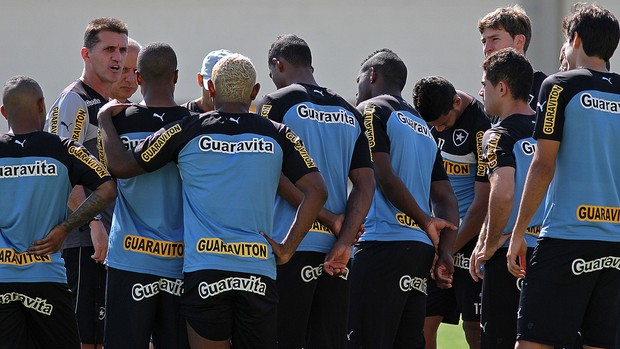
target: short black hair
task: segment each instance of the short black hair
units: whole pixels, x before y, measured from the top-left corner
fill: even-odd
[[[98,34],[103,31],[115,32],[116,33],[128,35],[128,29],[125,23],[115,18],[107,17],[102,17],[100,18],[96,18],[90,21],[85,31],[84,36],[84,41],[83,46],[90,50],[100,41],[99,35]]]
[[[306,41],[293,34],[285,34],[277,37],[277,38],[271,45],[268,55],[268,64],[272,66],[272,58],[282,58],[292,65],[300,67],[310,67],[312,64],[312,58],[311,51]]]
[[[446,79],[440,76],[430,76],[422,78],[416,82],[413,91],[413,101],[415,109],[419,112],[420,116],[427,122],[431,122],[446,114],[453,109],[454,97],[457,93],[453,85]]]
[[[407,76],[407,69],[405,64],[397,54],[388,48],[383,48],[373,52],[362,62],[361,67],[362,72],[368,71],[370,68],[374,68],[375,71],[383,75],[387,83],[397,87],[402,91],[405,87]]]
[[[595,4],[590,5],[576,4],[573,8],[573,13],[563,19],[562,24],[564,34],[569,43],[573,43],[575,31],[578,33],[582,41],[585,54],[591,57],[595,56],[607,61],[611,58],[617,48],[620,37],[620,29],[618,20],[610,11]]]
[[[140,74],[141,79],[147,82],[156,82],[168,80],[173,77],[175,72],[177,69],[177,57],[172,47],[165,43],[155,42],[147,45],[141,49],[138,58],[137,70]]]
[[[533,79],[533,70],[531,65],[525,57],[525,56],[519,53],[513,48],[507,48],[497,51],[485,58],[482,67],[486,74],[486,79],[490,81],[494,86],[501,81],[505,82],[508,86],[514,99],[528,102]]]

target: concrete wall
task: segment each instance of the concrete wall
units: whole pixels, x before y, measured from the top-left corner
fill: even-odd
[[[131,36],[143,44],[159,40],[168,43],[176,50],[179,61],[179,80],[176,92],[177,102],[183,102],[198,97],[200,92],[195,79],[205,53],[221,47],[245,54],[255,63],[262,88],[261,95],[273,91],[274,87],[268,77],[266,57],[269,46],[279,33],[296,33],[308,42],[313,50],[315,74],[318,82],[353,101],[356,89],[355,81],[361,61],[372,51],[385,47],[391,48],[403,58],[409,68],[409,79],[403,95],[410,101],[413,84],[419,77],[434,74],[444,75],[458,88],[476,96],[480,85],[482,51],[476,23],[480,17],[498,7],[509,5],[514,2],[479,0],[460,1],[404,0],[369,1],[365,0],[314,1],[238,0],[219,1],[176,0],[125,1],[113,0],[98,3],[73,0],[33,0],[5,1],[0,4],[0,31],[3,36],[0,59],[0,83],[17,74],[29,75],[41,83],[49,107],[62,89],[81,74],[83,64],[79,53],[85,26],[93,17],[112,16],[123,20],[128,24]],[[557,68],[558,51],[561,45],[560,19],[569,12],[570,2],[563,0],[523,0],[523,4],[533,21],[534,33],[528,56],[535,67],[552,74]],[[616,0],[601,0],[597,2],[620,17],[620,3]],[[613,69],[620,66],[619,54],[611,61]],[[0,122],[0,132],[7,129],[3,118]]]

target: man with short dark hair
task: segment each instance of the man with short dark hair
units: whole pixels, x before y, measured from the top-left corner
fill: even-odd
[[[489,185],[482,159],[482,140],[484,133],[491,126],[488,117],[484,111],[484,105],[473,97],[455,88],[447,79],[437,76],[429,76],[421,79],[415,84],[413,95],[414,106],[431,129],[442,155],[444,167],[457,197],[459,209],[459,217],[461,221],[453,250],[455,267],[453,287],[449,289],[438,289],[432,282],[428,288],[426,316],[424,329],[427,349],[436,349],[436,338],[437,330],[441,322],[458,324],[462,313],[465,336],[470,348],[480,348],[480,333],[481,283],[476,283],[469,274],[470,257],[487,212]]]
[[[113,201],[116,195],[116,188],[107,171],[82,145],[71,139],[63,139],[42,131],[45,121],[45,105],[41,88],[33,79],[23,76],[15,76],[7,81],[3,86],[1,112],[8,120],[9,132],[0,134],[0,192],[3,198],[0,202],[0,321],[0,348],[80,348],[78,330],[63,260],[59,251],[64,240],[72,230],[85,223]],[[78,183],[94,191],[70,216],[66,217],[66,204],[72,187]]]
[[[257,108],[264,117],[287,125],[305,141],[309,153],[316,162],[328,187],[329,196],[322,212],[300,245],[297,252],[289,263],[278,267],[278,277],[276,281],[280,298],[278,306],[278,340],[280,348],[342,348],[346,346],[348,299],[348,264],[352,245],[371,203],[374,189],[374,180],[370,150],[362,118],[355,108],[334,92],[318,85],[313,75],[312,58],[310,48],[304,40],[292,34],[279,36],[271,46],[268,55],[270,76],[278,90],[265,96],[258,104]],[[283,238],[295,216],[295,209],[301,199],[300,192],[283,177],[276,200],[274,222],[274,234]],[[347,184],[349,178],[352,184],[351,195],[347,195]]]
[[[366,229],[356,246],[351,273],[351,296],[349,334],[349,348],[424,348],[423,328],[425,315],[427,282],[431,268],[439,287],[451,287],[453,270],[452,252],[458,215],[457,201],[443,166],[437,145],[430,130],[411,105],[402,98],[401,93],[406,83],[407,69],[403,61],[390,49],[381,49],[370,54],[363,62],[358,77],[357,108],[363,115],[374,160],[376,187],[372,204],[364,224]],[[437,250],[437,259],[433,266]]]
[[[171,162],[159,170],[129,179],[118,179],[118,194],[110,235],[109,249],[106,264],[108,268],[108,279],[106,293],[105,347],[109,349],[120,348],[146,348],[152,336],[154,346],[166,348],[184,348],[188,346],[185,322],[180,315],[180,302],[183,284],[183,223],[181,178],[177,166]],[[131,106],[114,119],[114,125],[127,149],[132,150],[149,135],[170,123],[178,121],[190,114],[189,110],[175,104],[174,91],[178,76],[176,52],[168,45],[163,43],[152,43],[143,48],[138,57],[136,77],[144,99],[141,104]]]
[[[184,289],[181,314],[186,318],[189,340],[192,348],[230,348],[230,341],[235,348],[277,348],[276,319],[278,296],[275,283],[276,265],[285,263],[290,259],[323,205],[327,196],[327,190],[315,164],[299,138],[285,125],[273,122],[248,111],[251,102],[258,93],[260,85],[255,83],[256,70],[248,58],[234,53],[216,63],[208,86],[217,110],[205,114],[189,116],[168,125],[148,138],[132,151],[125,149],[112,123],[111,114],[118,106],[110,105],[101,111],[99,118],[111,172],[122,179],[158,169],[172,161],[177,163],[182,178],[184,227]],[[287,236],[279,243],[272,239],[274,200],[281,172],[299,189],[303,197]]]
[[[489,55],[484,61],[481,94],[484,100],[485,111],[489,114],[498,116],[500,122],[485,132],[483,139],[483,162],[486,168],[490,184],[490,195],[488,201],[487,221],[481,233],[476,247],[477,255],[472,257],[470,269],[475,280],[482,279],[481,348],[505,349],[514,348],[516,333],[517,309],[521,287],[517,279],[507,271],[505,257],[511,232],[517,215],[517,208],[523,194],[523,184],[533,156],[536,143],[532,137],[534,112],[527,102],[532,81],[533,71],[525,57],[512,48],[506,48]],[[527,229],[528,259],[535,247],[542,220],[542,209],[528,222]]]
[[[121,21],[114,18],[105,17],[93,19],[88,25],[84,34],[84,43],[80,53],[85,64],[81,77],[66,88],[55,101],[49,111],[45,128],[51,133],[70,138],[81,143],[105,165],[103,150],[98,144],[97,113],[100,107],[108,101],[111,96],[112,84],[120,79],[127,53],[128,37],[128,27]],[[106,271],[102,263],[106,257],[109,232],[113,209],[112,205],[94,219],[71,234],[63,247],[63,257],[66,263],[68,282],[75,298],[75,307],[82,342],[85,347],[93,348],[93,343],[102,344],[105,313],[104,301],[105,295]],[[73,190],[68,203],[69,210],[75,210],[84,200],[88,192],[78,185]]]
[[[518,321],[517,348],[550,348],[554,346],[564,347],[570,345],[579,330],[585,348],[612,348],[620,318],[620,271],[617,266],[620,259],[620,238],[617,215],[620,199],[617,188],[620,175],[620,164],[617,160],[617,150],[620,146],[618,111],[620,107],[620,76],[607,70],[606,65],[618,46],[620,31],[618,20],[611,12],[596,5],[580,6],[562,21],[566,42],[565,52],[569,70],[551,75],[541,87],[540,100],[544,101],[544,107],[538,110],[535,134],[538,140],[536,151],[527,179],[507,258],[510,272],[516,276],[525,278],[519,306]],[[528,223],[547,194],[540,242],[527,266],[523,264],[526,248],[524,237]]]

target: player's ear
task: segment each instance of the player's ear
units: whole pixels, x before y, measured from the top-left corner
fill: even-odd
[[[516,34],[514,40],[515,46],[519,51],[524,52],[525,45],[526,39],[525,35],[521,34]]]
[[[376,82],[377,78],[377,73],[374,68],[375,67],[371,67],[369,71],[369,75],[370,83],[373,84]]]
[[[86,62],[90,61],[90,55],[89,57],[90,52],[89,51],[86,47],[82,47],[81,51],[81,55],[84,61]]]
[[[179,69],[175,70],[174,77],[174,84],[176,84],[178,80],[178,70]]]
[[[253,88],[250,96],[252,101],[253,100],[254,100],[258,94],[258,93],[260,89],[260,84],[258,83],[256,83]]]
[[[454,96],[453,101],[453,108],[459,108],[462,102],[462,100],[461,98],[458,94]]]
[[[199,86],[203,88],[204,88],[203,76],[199,73],[197,73],[197,81]]]
[[[139,72],[137,70],[136,73],[136,83],[139,85],[141,85],[141,76]]]
[[[8,122],[8,117],[5,110],[4,104],[3,103],[0,107],[0,111],[1,113]]]
[[[214,97],[216,92],[213,82],[210,78],[207,82],[207,85],[210,97]]]

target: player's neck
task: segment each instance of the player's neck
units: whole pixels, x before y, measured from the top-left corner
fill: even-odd
[[[519,100],[510,99],[503,103],[503,107],[501,111],[498,116],[502,121],[508,117],[512,115],[518,114],[527,115],[534,115],[535,111],[531,109],[531,108],[527,102]]]
[[[89,74],[84,70],[80,79],[82,81],[87,85],[98,93],[107,100],[110,98],[112,87],[112,83],[105,82],[98,78],[96,74]]]
[[[602,59],[598,57],[588,56],[584,54],[581,57],[577,57],[576,62],[576,68],[584,68],[600,72],[609,72],[606,66],[606,62]]]
[[[149,88],[143,85],[142,91],[144,98],[144,103],[149,107],[169,107],[178,106],[174,99],[174,90],[170,90],[169,88],[163,88],[160,86],[153,88]]]
[[[230,113],[235,114],[244,114],[249,112],[250,103],[242,102],[221,102],[215,101],[215,109],[220,112]]]
[[[299,68],[300,69],[296,69],[294,73],[287,79],[287,85],[290,85],[296,83],[311,85],[315,86],[319,86],[314,77],[312,73],[312,72],[307,69],[303,69]]]

